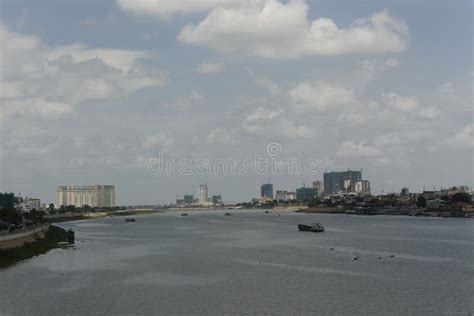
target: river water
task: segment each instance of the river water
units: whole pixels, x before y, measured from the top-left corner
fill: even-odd
[[[65,228],[73,228],[76,232],[76,249],[57,249],[0,271],[0,315],[128,315],[132,314],[189,315],[269,314],[294,315],[378,315],[382,314],[405,315],[468,315],[474,311],[474,220],[385,216],[366,216],[315,214],[301,214],[271,210],[269,215],[261,211],[243,211],[232,211],[232,216],[224,216],[224,211],[190,211],[186,218],[178,212],[136,217],[136,222],[128,223],[122,218],[107,218],[90,221],[79,221],[60,224]],[[324,233],[297,232],[296,224],[322,222],[328,230]]]

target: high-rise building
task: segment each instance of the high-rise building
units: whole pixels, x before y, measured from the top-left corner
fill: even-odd
[[[200,204],[204,204],[208,202],[208,189],[207,184],[203,184],[199,185],[199,193],[198,197],[199,201]]]
[[[215,206],[216,205],[222,204],[222,199],[221,195],[213,195],[212,198],[212,202]]]
[[[349,171],[337,172],[330,172],[324,173],[324,194],[335,194],[339,192],[355,192],[355,182],[362,180],[362,171],[357,171],[347,170]]]
[[[273,198],[273,184],[263,184],[261,187],[261,197]]]
[[[323,185],[322,181],[318,180],[313,182],[313,188],[317,190],[317,194],[320,195],[322,194],[323,190]]]
[[[193,203],[194,197],[192,194],[185,194],[183,198],[184,203],[191,204]]]
[[[296,189],[296,200],[299,202],[307,202],[312,200],[318,197],[318,194],[316,189],[314,188],[309,188],[304,187]]]
[[[278,201],[291,201],[296,199],[296,194],[297,193],[284,190],[277,190],[275,195],[275,199]]]
[[[93,207],[115,207],[115,185],[105,185],[83,186],[72,186],[58,186],[56,196],[56,207],[72,205],[79,207],[86,205]]]
[[[277,190],[276,192],[275,199],[278,201],[286,201],[287,199],[287,191]]]
[[[356,181],[354,185],[354,191],[358,193],[369,194],[370,194],[370,182],[367,180],[358,180],[360,181]]]

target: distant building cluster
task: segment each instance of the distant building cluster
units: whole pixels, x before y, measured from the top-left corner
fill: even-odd
[[[9,207],[18,211],[25,212],[29,212],[34,210],[39,211],[43,211],[46,209],[45,204],[41,202],[42,201],[38,198],[27,197],[23,197],[19,194],[17,197],[12,193],[8,194],[3,192],[2,197],[3,201],[0,202],[0,211],[4,205],[9,204]],[[7,202],[5,201],[10,200]]]
[[[16,203],[15,208],[25,212],[29,212],[33,210],[35,210],[39,211],[44,210],[44,205],[42,205],[41,200],[38,198],[31,198],[27,197],[21,198],[23,197],[20,197],[16,198]]]
[[[222,204],[222,196],[219,194],[209,197],[208,187],[207,184],[200,184],[198,190],[198,194],[197,198],[194,198],[194,194],[185,193],[182,198],[177,198],[176,201],[177,206],[185,207],[188,206],[204,206],[202,207],[218,206]]]
[[[328,172],[324,173],[323,178],[324,182],[320,180],[317,180],[313,182],[311,187],[303,186],[294,190],[296,191],[281,190],[277,190],[274,196],[273,191],[273,184],[270,183],[262,184],[260,188],[260,196],[252,200],[254,203],[265,204],[276,202],[291,202],[302,203],[309,202],[322,197],[323,195],[328,196],[349,194],[362,195],[370,195],[370,181],[362,179],[362,171],[358,171],[346,170],[348,171],[336,172]]]
[[[370,194],[370,181],[362,179],[362,171],[358,171],[346,170],[348,171],[336,172],[327,172],[323,174],[324,180],[324,191],[325,195],[330,195],[344,193],[355,193]]]
[[[77,207],[82,207],[86,205],[93,207],[115,207],[115,185],[104,185],[82,186],[71,185],[69,186],[58,186],[56,193],[56,207],[73,205]]]
[[[278,201],[289,201],[296,200],[296,192],[292,191],[282,190],[276,191],[275,199]]]

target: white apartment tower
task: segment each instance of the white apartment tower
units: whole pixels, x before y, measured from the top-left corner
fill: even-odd
[[[206,184],[202,184],[200,185],[199,186],[199,192],[198,199],[200,204],[204,204],[208,202],[208,188]]]
[[[115,207],[115,185],[105,185],[83,186],[76,186],[57,186],[56,203],[56,207],[71,205],[78,207],[86,205],[93,207]]]
[[[359,180],[355,182],[355,186],[354,191],[359,193],[370,194],[370,182],[367,180]]]

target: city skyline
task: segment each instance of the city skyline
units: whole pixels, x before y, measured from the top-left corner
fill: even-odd
[[[232,1],[227,4],[211,1],[203,5],[177,4],[169,7],[158,1],[142,7],[139,2],[116,0],[97,3],[2,2],[0,18],[0,49],[2,53],[0,127],[4,140],[0,145],[0,190],[39,198],[43,201],[54,201],[57,185],[72,183],[88,185],[110,183],[117,186],[117,205],[170,203],[181,190],[203,182],[218,190],[227,201],[245,201],[259,194],[259,185],[270,178],[275,190],[291,190],[322,179],[325,171],[362,170],[373,194],[409,188],[413,192],[454,185],[473,185],[472,62],[472,1],[426,3],[422,1],[410,3],[389,1],[353,2],[253,0]],[[161,153],[176,160],[229,158],[238,161],[257,155],[266,155],[269,143],[281,145],[278,158],[317,159],[317,174],[279,175],[250,173],[235,176],[220,174],[187,176],[178,173],[153,175],[146,166]],[[234,27],[226,27],[221,23],[223,15]]]

